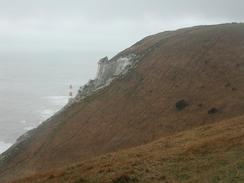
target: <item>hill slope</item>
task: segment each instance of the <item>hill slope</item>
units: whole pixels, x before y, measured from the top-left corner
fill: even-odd
[[[162,138],[149,144],[116,153],[108,154],[88,161],[84,161],[65,169],[43,175],[36,176],[14,182],[15,183],[64,183],[68,182],[73,183],[94,183],[98,182],[103,183],[131,183],[135,182],[148,183],[164,183],[168,182],[181,183],[213,183],[217,182],[228,183],[232,182],[241,183],[244,181],[244,158],[243,154],[244,148],[244,116],[209,125],[205,125],[201,127],[181,132],[171,136]]]
[[[213,26],[203,26],[178,30],[173,32],[166,32],[148,37],[122,52],[108,62],[118,62],[119,59],[135,55],[137,61],[126,74],[118,77],[109,85],[75,102],[36,129],[28,133],[28,137],[22,137],[19,142],[1,157],[0,166],[0,181],[2,182],[35,174],[44,173],[53,169],[61,168],[74,163],[96,157],[104,154],[145,144],[166,136],[173,135],[182,131],[192,129],[201,125],[210,124],[242,115],[244,111],[244,28],[244,24],[226,24]]]

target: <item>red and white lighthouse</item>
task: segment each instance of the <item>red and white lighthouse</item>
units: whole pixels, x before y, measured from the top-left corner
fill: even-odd
[[[71,84],[69,87],[69,98],[73,98],[73,86]]]

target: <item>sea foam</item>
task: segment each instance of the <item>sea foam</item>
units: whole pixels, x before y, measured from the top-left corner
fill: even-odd
[[[12,144],[8,143],[7,143],[0,141],[0,154],[7,150]]]

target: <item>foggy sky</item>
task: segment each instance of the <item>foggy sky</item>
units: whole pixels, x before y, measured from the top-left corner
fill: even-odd
[[[183,27],[204,24],[214,24],[228,22],[244,22],[244,0],[85,0],[0,0],[0,52],[6,53],[21,52],[82,52],[91,53],[100,57],[107,55],[111,56],[124,49],[139,40],[148,35],[168,30],[172,30]]]

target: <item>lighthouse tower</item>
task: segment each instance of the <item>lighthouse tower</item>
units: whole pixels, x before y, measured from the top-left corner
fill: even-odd
[[[72,103],[73,101],[73,85],[69,85],[69,92],[68,99],[68,103]]]
[[[69,99],[72,99],[73,97],[73,86],[71,84],[69,87]]]

